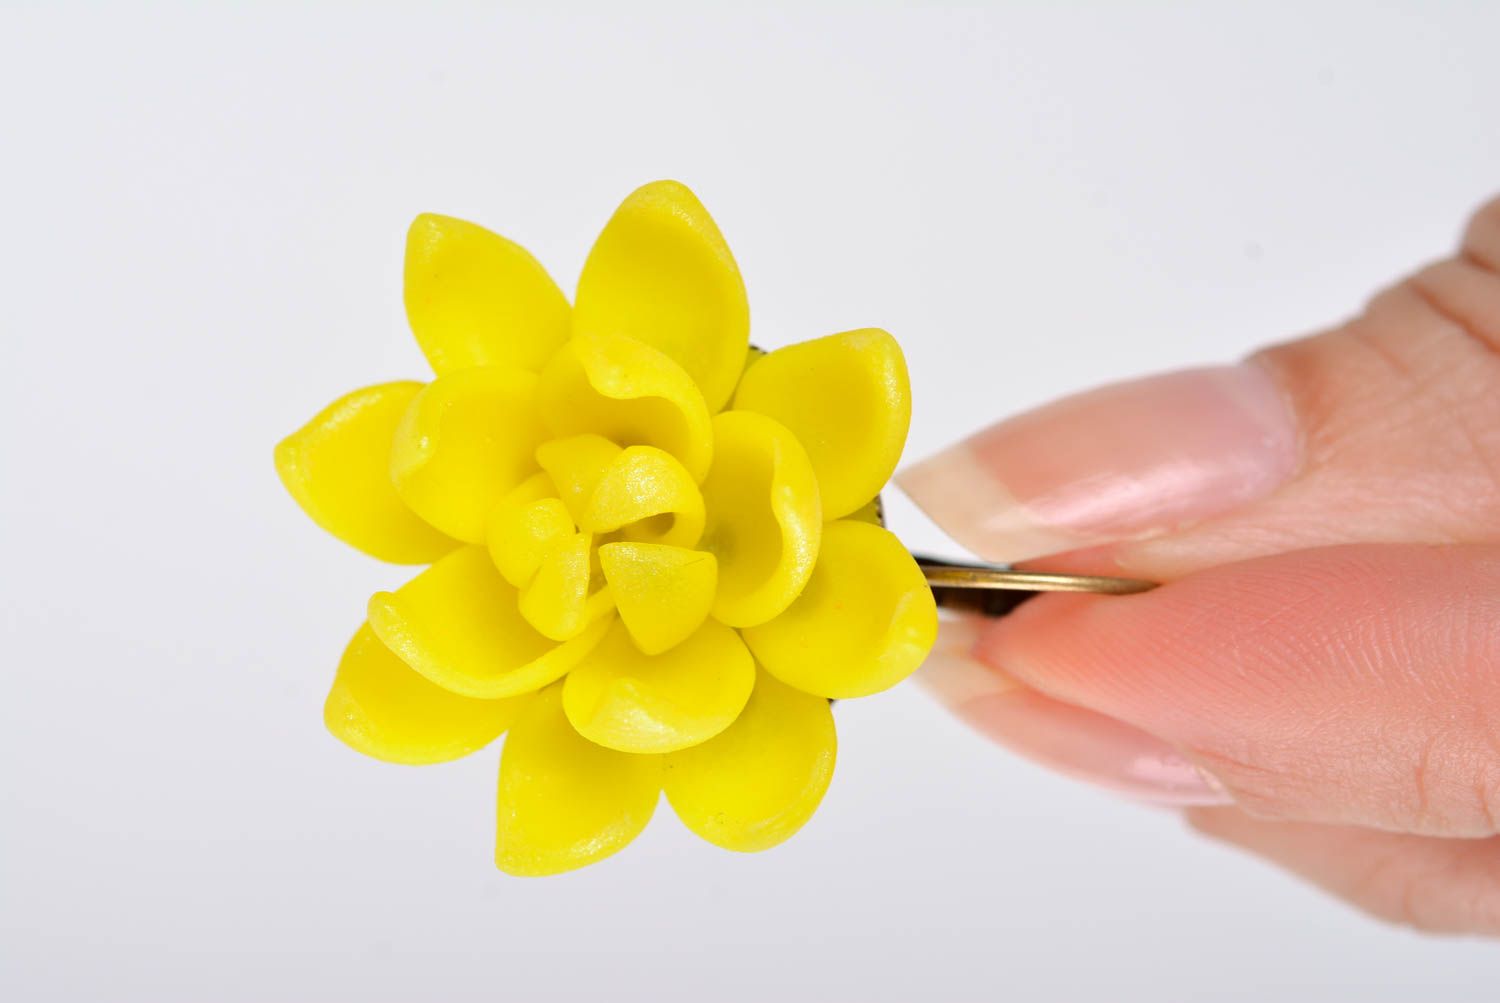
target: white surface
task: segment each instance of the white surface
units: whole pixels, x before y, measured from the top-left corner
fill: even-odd
[[[569,288],[598,227],[632,186],[662,175],[686,180],[714,211],[744,267],[761,345],[878,323],[904,340],[917,392],[911,458],[997,415],[1103,379],[1228,357],[1347,314],[1378,284],[1452,244],[1466,211],[1500,186],[1500,18],[1494,5],[1297,5],[1170,15],[1156,5],[1060,13],[1032,3],[994,11],[782,10],[749,15],[497,13],[438,6],[404,15],[357,4],[320,13],[6,8],[0,12],[0,109],[6,238],[0,246],[4,698],[0,698],[0,996],[8,1000],[1145,1000],[1492,1000],[1500,990],[1500,953],[1493,945],[1424,939],[1375,925],[1255,862],[1193,839],[1170,814],[1130,806],[1017,762],[964,732],[913,689],[840,706],[840,770],[821,813],[796,840],[769,855],[735,857],[696,841],[664,809],[638,844],[607,864],[555,880],[513,881],[491,869],[494,751],[443,768],[386,768],[348,752],[322,732],[319,708],[336,659],[370,592],[405,578],[321,535],[282,493],[271,467],[271,444],[345,388],[425,372],[400,312],[400,250],[408,218],[425,208],[474,218],[526,243]],[[894,525],[916,545],[942,541],[900,502]]]

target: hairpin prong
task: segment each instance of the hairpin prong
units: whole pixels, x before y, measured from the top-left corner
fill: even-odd
[[[1026,600],[1041,592],[1074,592],[1118,595],[1135,594],[1155,588],[1157,583],[1139,579],[1017,570],[1001,566],[954,562],[926,555],[914,555],[940,607],[972,610],[990,616],[1004,615]]]

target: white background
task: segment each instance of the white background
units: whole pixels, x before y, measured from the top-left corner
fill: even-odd
[[[1500,187],[1500,17],[1494,4],[1265,4],[1170,13],[1161,5],[1052,9],[1037,2],[978,12],[927,8],[589,13],[352,5],[318,11],[34,6],[0,8],[0,277],[4,692],[0,702],[0,996],[8,1000],[1265,1000],[1493,1000],[1500,992],[1500,948],[1384,929],[1251,860],[1193,838],[1173,815],[1124,803],[1016,761],[962,730],[913,686],[839,707],[840,769],[821,812],[796,840],[764,856],[732,856],[695,840],[663,809],[642,840],[608,863],[554,880],[510,880],[492,869],[494,749],[456,764],[420,770],[382,766],[342,748],[320,726],[321,699],[368,594],[407,577],[323,537],[283,494],[270,463],[273,443],[346,388],[425,372],[400,309],[400,257],[405,224],[422,209],[470,217],[525,243],[569,289],[598,226],[637,183],[668,175],[692,184],[717,217],[742,263],[762,346],[864,325],[887,326],[907,347],[917,403],[908,457],[920,456],[982,422],[1076,387],[1159,368],[1220,360],[1342,317],[1381,283],[1452,246],[1467,210]],[[907,504],[892,504],[894,528],[924,547],[943,542]]]

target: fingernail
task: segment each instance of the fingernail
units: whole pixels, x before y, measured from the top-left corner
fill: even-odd
[[[917,681],[947,707],[957,712],[960,707],[972,700],[1019,688],[1020,684],[1003,673],[976,659],[971,654],[979,638],[982,624],[971,616],[941,620],[937,641],[916,677]]]
[[[1167,743],[1124,722],[1043,696],[970,655],[982,626],[969,618],[942,623],[936,646],[917,678],[943,705],[978,732],[1023,757],[1061,773],[1145,802],[1163,805],[1215,805],[1232,803],[1222,786]]]
[[[898,484],[945,530],[966,547],[988,560],[1010,562],[1106,543],[1160,534],[1248,503],[1271,492],[1293,474],[1298,460],[1298,436],[1291,411],[1267,373],[1255,364],[1180,371],[1099,388],[1049,404],[998,424],[897,475]]]
[[[1223,787],[1168,744],[1132,726],[1098,713],[1059,702],[1029,689],[1016,688],[967,701],[957,713],[974,728],[1014,752],[1038,764],[1115,792],[1155,804],[1174,805],[1212,805],[1232,803]]]

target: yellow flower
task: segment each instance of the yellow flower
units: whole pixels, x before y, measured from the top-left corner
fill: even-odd
[[[709,842],[741,852],[766,849],[790,837],[813,814],[832,776],[836,741],[829,701],[880,692],[910,675],[933,645],[935,603],[914,560],[872,513],[903,447],[911,410],[905,360],[892,337],[875,328],[837,334],[762,354],[748,348],[748,304],[738,268],[712,218],[686,186],[664,180],[636,190],[611,218],[586,260],[573,307],[525,249],[472,223],[426,214],[412,224],[406,249],[405,300],[409,321],[436,378],[371,386],[343,396],[276,447],[276,465],[286,487],[315,523],[356,548],[389,562],[431,565],[397,591],[377,593],[340,663],[324,712],[329,731],[360,753],[415,765],[458,759],[508,732],[500,763],[496,863],[509,874],[544,875],[580,867],[619,851],[645,827],[663,791],[686,826]]]

